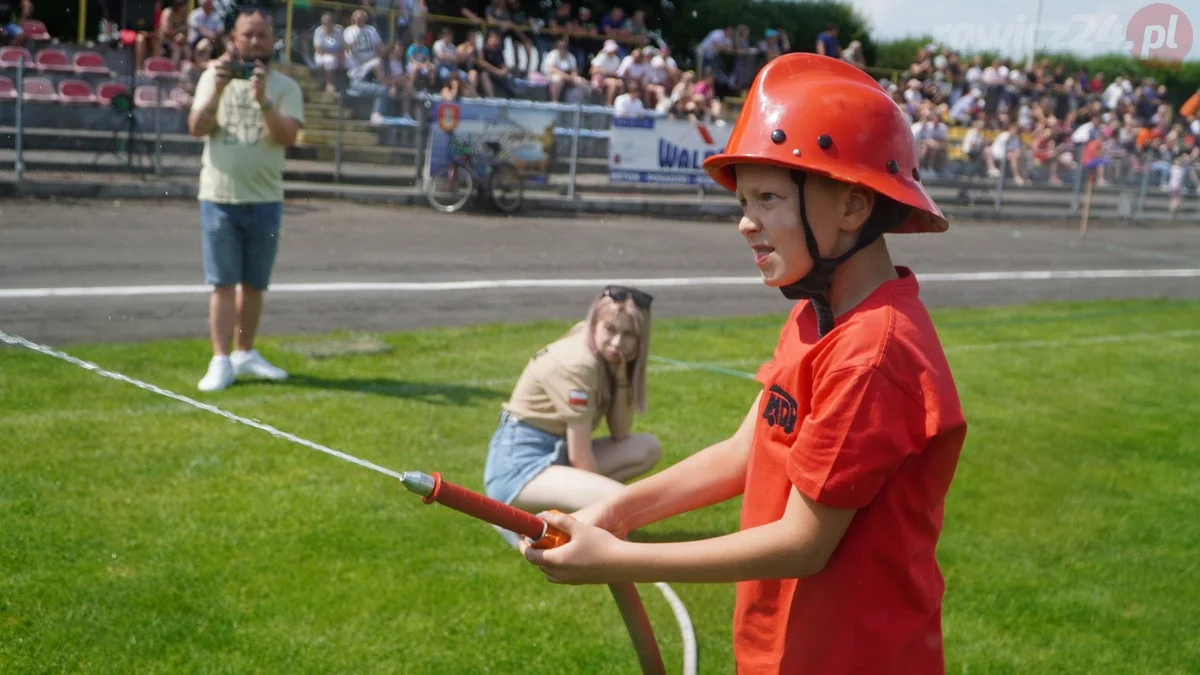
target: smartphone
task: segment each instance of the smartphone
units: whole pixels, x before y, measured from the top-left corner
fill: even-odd
[[[231,79],[238,79],[247,80],[251,78],[254,70],[257,66],[256,62],[242,60],[240,61],[230,61],[228,65],[231,75]]]

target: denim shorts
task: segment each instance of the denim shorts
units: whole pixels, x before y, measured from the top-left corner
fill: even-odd
[[[500,416],[499,424],[490,441],[484,476],[485,491],[488,496],[509,505],[527,484],[548,467],[554,465],[568,465],[568,460],[565,437],[557,436],[520,421],[504,410]]]
[[[278,248],[281,229],[282,203],[224,204],[201,201],[202,249],[205,279],[206,284],[213,286],[231,286],[240,283],[261,290],[268,288]]]

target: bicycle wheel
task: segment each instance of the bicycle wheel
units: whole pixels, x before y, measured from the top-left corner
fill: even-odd
[[[431,206],[440,211],[448,213],[457,211],[465,206],[470,199],[475,189],[475,181],[471,171],[466,167],[459,164],[450,164],[431,175],[426,186],[426,197]]]
[[[519,209],[523,201],[523,180],[517,168],[512,163],[502,162],[494,165],[489,181],[489,195],[494,206],[503,213],[510,214]]]

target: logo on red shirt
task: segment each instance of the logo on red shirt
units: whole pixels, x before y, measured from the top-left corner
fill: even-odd
[[[768,401],[762,416],[770,426],[779,426],[788,434],[793,433],[798,415],[798,408],[795,399],[777,384],[770,388]]]

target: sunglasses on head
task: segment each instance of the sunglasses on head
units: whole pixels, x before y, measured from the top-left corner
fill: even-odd
[[[612,298],[615,302],[623,302],[632,296],[635,305],[644,310],[649,310],[653,300],[651,295],[643,291],[637,289],[616,285],[610,285],[605,288],[602,295]]]

